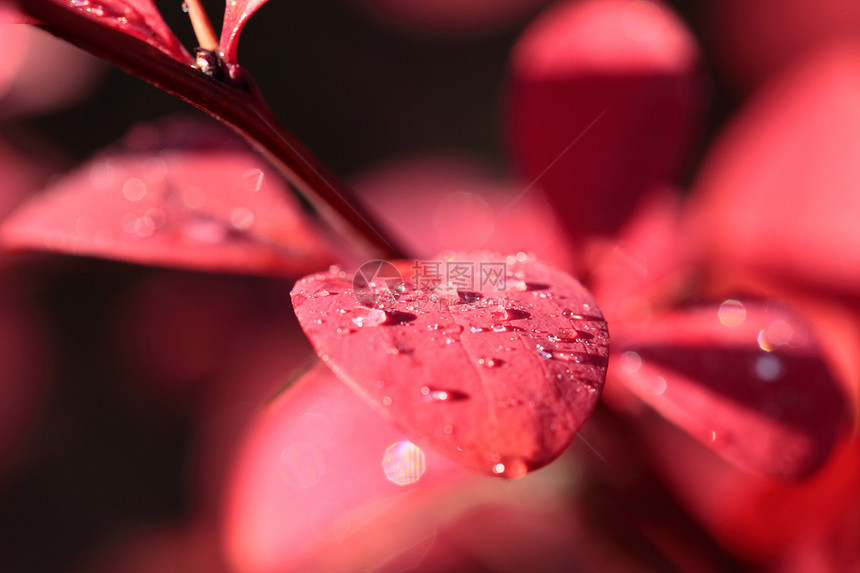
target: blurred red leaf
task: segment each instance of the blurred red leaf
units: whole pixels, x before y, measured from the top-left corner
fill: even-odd
[[[726,458],[745,467],[784,478],[797,479],[810,475],[826,461],[846,420],[846,400],[824,361],[809,328],[785,308],[774,303],[727,301],[720,305],[702,306],[652,318],[642,327],[615,333],[620,344],[613,358],[612,373],[635,394],[667,418]]]
[[[458,462],[491,475],[515,477],[553,461],[568,446],[597,403],[602,388],[608,359],[606,324],[589,293],[570,276],[537,262],[482,253],[435,259],[476,269],[501,263],[504,285],[482,280],[480,291],[440,290],[425,283],[433,278],[419,270],[420,276],[411,276],[408,262],[401,263],[401,275],[412,278],[393,287],[394,300],[370,300],[392,294],[380,283],[393,280],[381,260],[366,264],[356,276],[355,290],[351,275],[335,271],[309,276],[297,283],[291,296],[299,321],[317,351],[336,373],[394,424],[404,429],[417,442],[429,445]]]
[[[418,448],[362,402],[358,396],[339,383],[332,371],[319,364],[258,414],[247,429],[231,466],[232,476],[225,501],[224,542],[233,570],[245,573],[271,573],[294,570],[346,571],[375,569],[433,531],[440,509],[438,496],[430,506],[426,500],[447,485],[465,486],[473,476],[439,454]],[[383,532],[363,537],[363,543],[349,543],[353,536],[379,531]],[[312,568],[299,566],[308,559],[317,559],[317,566]]]
[[[742,89],[754,87],[764,79],[808,55],[828,42],[856,38],[860,32],[860,4],[854,0],[759,0],[753,3],[746,0],[723,0],[704,3],[704,17],[701,21],[707,25],[707,41],[722,72]]]
[[[701,97],[697,46],[683,23],[667,6],[656,2],[631,2],[616,0],[592,0],[585,2],[564,2],[547,11],[530,27],[515,47],[512,63],[512,81],[508,137],[513,154],[526,178],[545,190],[573,237],[613,233],[633,211],[640,195],[657,184],[667,183],[678,176],[696,126]]]
[[[540,194],[510,181],[494,177],[481,165],[461,158],[449,157],[424,157],[394,162],[363,173],[352,182],[352,186],[371,211],[413,256],[430,257],[444,249],[539,253],[542,261],[561,268],[570,269],[574,257],[565,233],[556,221],[548,204]]]
[[[860,243],[857,222],[860,218],[860,117],[860,45],[846,45],[826,51],[769,84],[734,122],[708,156],[698,181],[695,206],[688,222],[701,241],[715,276],[727,280],[768,281],[774,285],[810,287],[825,293],[839,292],[855,297],[860,283]]]
[[[109,29],[117,31],[147,43],[175,60],[189,64],[193,63],[193,59],[164,21],[155,3],[151,0],[19,0],[20,4],[26,12],[31,4],[52,3]]]
[[[7,250],[47,250],[187,269],[258,274],[299,274],[328,265],[332,258],[284,184],[259,157],[226,132],[209,124],[181,122],[156,128],[144,127],[130,133],[124,150],[103,155],[60,181],[45,193],[29,201],[0,227],[0,241]]]

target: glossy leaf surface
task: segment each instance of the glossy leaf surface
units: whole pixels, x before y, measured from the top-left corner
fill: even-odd
[[[336,270],[303,278],[291,294],[299,322],[320,356],[348,384],[418,443],[429,445],[462,464],[494,476],[516,477],[551,462],[568,446],[597,403],[604,379],[608,357],[608,335],[605,323],[590,294],[578,282],[562,272],[532,260],[480,253],[437,258],[448,278],[440,282],[431,261],[398,264],[401,278],[381,271],[366,279],[370,265],[363,266],[355,276]],[[464,268],[477,274],[468,289],[451,287]],[[491,267],[501,274],[488,274]]]
[[[729,299],[722,303],[678,311],[653,318],[640,328],[626,330],[618,336],[622,346],[613,362],[613,373],[634,393],[664,416],[728,459],[745,467],[784,478],[802,478],[812,473],[826,461],[846,419],[846,400],[829,370],[808,327],[784,307],[773,303]]]
[[[300,274],[330,263],[330,256],[282,182],[262,161],[227,132],[208,124],[182,122],[158,128],[142,127],[129,135],[124,152],[105,154],[70,175],[28,203],[6,221],[0,232],[0,240],[7,250],[47,250],[179,268],[260,274]]]

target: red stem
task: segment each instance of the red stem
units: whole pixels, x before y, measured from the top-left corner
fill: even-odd
[[[276,167],[336,230],[365,247],[368,255],[389,259],[408,257],[351,194],[294,136],[281,126],[260,95],[250,78],[245,74],[237,81],[213,79],[192,67],[177,61],[150,45],[137,39],[88,19],[50,0],[21,0],[20,4],[27,13],[41,22],[46,30],[180,98],[230,126],[268,158]]]

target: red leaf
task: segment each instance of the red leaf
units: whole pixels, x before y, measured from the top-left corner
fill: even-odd
[[[860,235],[857,224],[860,213],[860,164],[857,160],[860,149],[860,47],[844,46],[818,55],[770,84],[735,121],[708,157],[696,187],[698,195],[689,225],[698,235],[720,278],[767,280],[780,287],[812,287],[830,296],[836,291],[854,297],[860,284]]]
[[[701,99],[698,72],[698,52],[692,35],[667,6],[656,2],[631,2],[615,0],[593,0],[585,2],[566,2],[555,6],[534,23],[515,47],[512,63],[512,86],[509,126],[509,144],[525,177],[545,190],[574,237],[613,233],[633,211],[640,194],[677,176],[694,130]]]
[[[775,72],[804,57],[823,45],[834,40],[855,40],[860,32],[860,4],[854,0],[759,0],[753,3],[746,0],[723,0],[704,4],[701,22],[708,27],[707,41],[716,62],[721,68],[722,76],[732,80],[739,88],[749,89]]]
[[[770,303],[729,300],[720,305],[703,306],[654,318],[641,328],[615,333],[621,347],[613,360],[612,373],[634,393],[670,420],[728,459],[743,466],[781,477],[796,479],[808,476],[826,461],[846,418],[846,400],[821,357],[817,344],[807,326],[783,307]]]
[[[406,280],[389,292],[382,283],[399,281],[393,266],[379,270],[379,261],[363,266],[353,289],[352,276],[336,270],[307,277],[296,284],[291,296],[299,321],[320,356],[349,385],[415,440],[429,445],[462,464],[495,476],[516,477],[551,462],[566,448],[597,403],[606,372],[608,336],[605,323],[591,296],[578,282],[563,273],[537,262],[484,253],[436,259],[447,266],[449,281],[458,268],[500,268],[507,283],[499,290],[495,279],[471,285],[469,290],[444,289],[433,276],[433,262],[419,262],[419,275],[412,276],[407,262],[399,263]],[[375,272],[375,283],[361,282]]]
[[[231,63],[236,63],[236,55],[239,39],[242,29],[247,21],[261,6],[265,4],[268,0],[228,0],[226,3],[224,19],[220,40],[220,48],[226,62]]]
[[[573,253],[563,229],[556,221],[551,209],[540,193],[509,181],[494,177],[478,164],[456,157],[425,157],[391,163],[364,173],[351,185],[371,211],[413,256],[430,257],[444,249],[539,253],[542,260],[554,266],[567,269],[572,265]]]
[[[259,413],[249,426],[231,466],[232,474],[224,505],[224,545],[234,571],[269,573],[297,570],[316,571],[379,570],[379,565],[431,533],[439,518],[427,499],[445,486],[465,487],[475,477],[437,453],[419,449],[341,384],[329,369],[319,364]],[[351,543],[353,536],[378,531],[370,543]],[[311,557],[325,564],[317,567],[300,566]]]
[[[103,155],[59,182],[45,194],[34,199],[10,217],[0,229],[0,242],[5,248],[46,250],[188,269],[259,274],[298,274],[330,264],[332,257],[304,218],[298,205],[282,181],[257,156],[226,133],[207,124],[182,122],[158,129],[141,127],[128,138],[125,152]]]
[[[120,32],[149,44],[177,61],[190,64],[194,61],[164,21],[158,9],[152,0],[41,0],[51,2],[68,10],[82,16],[107,28]],[[32,0],[20,0],[21,5],[26,12]]]

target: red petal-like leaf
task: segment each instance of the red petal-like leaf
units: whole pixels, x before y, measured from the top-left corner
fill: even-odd
[[[330,370],[319,364],[254,418],[231,465],[233,471],[224,508],[224,540],[232,570],[248,573],[271,573],[287,571],[331,571],[378,570],[381,563],[406,549],[432,531],[438,518],[425,497],[448,485],[465,486],[475,477],[442,456],[414,445],[338,381]],[[379,531],[379,522],[389,522],[381,534],[362,544],[337,542],[368,531]],[[314,567],[299,566],[313,556],[324,564]],[[408,516],[421,515],[417,522]]]
[[[640,328],[615,334],[621,348],[613,360],[612,373],[633,392],[663,415],[731,461],[768,474],[795,479],[808,476],[826,461],[846,418],[846,400],[829,370],[808,327],[785,308],[774,303],[746,302],[731,299],[719,304],[699,307],[653,318]]]
[[[125,153],[103,155],[59,182],[45,194],[30,201],[6,221],[0,231],[0,241],[7,250],[36,249],[109,258],[140,263],[190,269],[257,274],[299,274],[327,265],[333,259],[301,213],[300,207],[281,180],[257,156],[224,131],[206,124],[182,122],[165,129],[141,128],[130,135]]]
[[[776,285],[811,286],[830,295],[837,291],[855,297],[860,285],[860,192],[860,105],[860,47],[844,46],[821,54],[770,84],[733,124],[709,156],[697,185],[697,203],[689,222],[692,230],[699,235],[717,276],[739,280],[768,280]]]
[[[682,21],[660,2],[633,2],[614,0],[593,0],[585,2],[564,2],[547,11],[524,35],[513,53],[509,136],[510,146],[527,180],[534,181],[547,192],[572,236],[579,238],[593,234],[612,234],[634,209],[640,194],[677,176],[693,133],[700,104],[697,45]]]
[[[164,21],[158,9],[152,0],[47,0],[72,12],[76,13],[109,29],[115,30],[147,43],[176,60],[189,64],[193,62],[192,58]],[[28,11],[30,0],[18,0],[24,11]]]
[[[532,260],[481,253],[423,261],[399,263],[399,270],[389,263],[371,262],[352,275],[334,270],[303,278],[291,294],[299,322],[320,356],[348,384],[419,443],[430,445],[458,462],[491,475],[515,477],[551,462],[568,446],[595,406],[603,385],[608,357],[606,324],[589,293],[576,280],[559,271]],[[474,273],[473,281],[461,281],[468,272]],[[460,282],[460,290],[444,284]]]
[[[561,268],[570,269],[574,257],[565,232],[553,215],[551,208],[538,191],[494,177],[479,165],[460,158],[448,157],[425,157],[388,164],[363,174],[352,182],[352,186],[371,211],[415,257],[432,256],[444,249],[539,253],[543,261]]]
[[[228,0],[226,3],[224,19],[220,40],[220,48],[226,62],[231,63],[236,63],[236,56],[240,34],[247,20],[262,6],[269,0]]]
[[[860,33],[860,4],[854,0],[759,0],[752,2],[745,0],[723,0],[703,4],[704,16],[700,21],[709,27],[706,40],[723,77],[733,80],[741,89],[751,88],[774,72],[785,68],[793,61],[806,56],[824,44],[838,40],[854,41]]]

